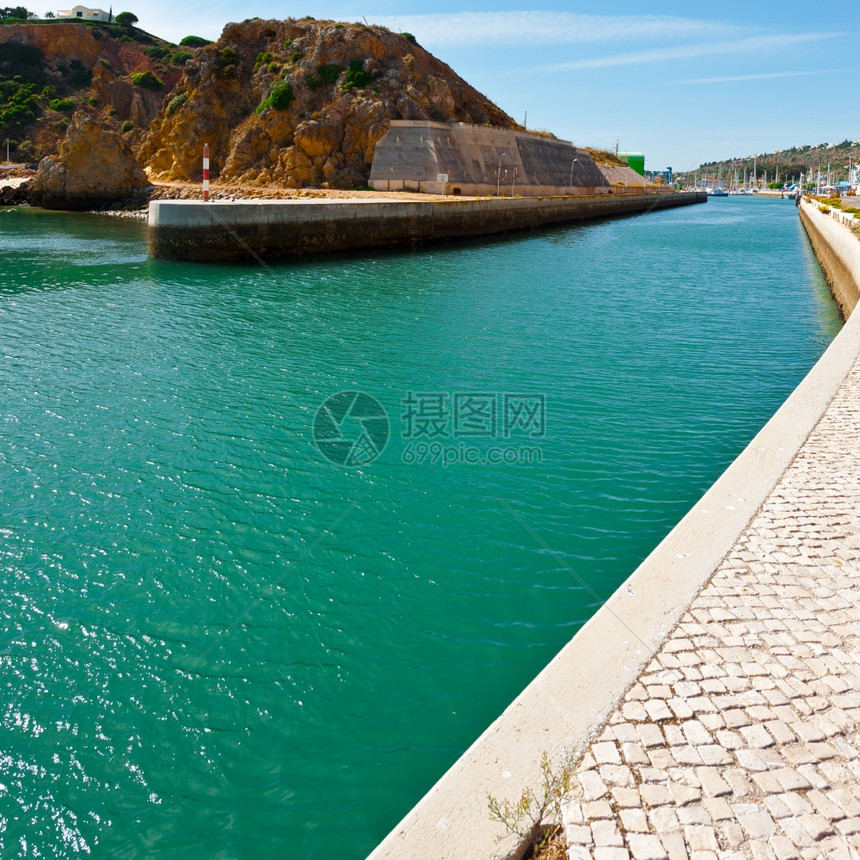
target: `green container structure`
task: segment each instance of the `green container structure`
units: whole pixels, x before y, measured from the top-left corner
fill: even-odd
[[[629,167],[639,174],[644,176],[645,170],[645,158],[644,153],[634,152],[618,152],[618,158],[627,163]]]

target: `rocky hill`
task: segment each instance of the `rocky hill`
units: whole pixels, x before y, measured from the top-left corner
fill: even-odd
[[[131,145],[139,145],[149,123],[158,113],[165,95],[174,87],[181,75],[181,67],[192,55],[191,49],[181,48],[134,27],[113,23],[67,20],[47,20],[22,23],[0,23],[0,138],[12,140],[17,160],[34,162],[56,153],[75,112],[86,114],[103,128],[124,134]]]
[[[198,49],[152,125],[138,152],[138,159],[153,180],[199,180],[203,143],[211,145],[213,178],[261,185],[275,183],[290,187],[322,185],[338,188],[358,187],[367,183],[374,147],[392,118],[474,123],[519,128],[516,122],[406,34],[396,34],[381,27],[323,20],[254,20],[227,25],[216,44]]]

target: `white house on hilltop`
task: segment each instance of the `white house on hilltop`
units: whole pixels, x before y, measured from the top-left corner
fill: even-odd
[[[103,21],[107,22],[112,20],[112,15],[104,10],[89,8],[78,5],[69,10],[59,10],[56,17],[63,18],[75,18],[89,20]]]

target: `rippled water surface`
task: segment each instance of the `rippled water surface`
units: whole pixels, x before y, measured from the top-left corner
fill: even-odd
[[[759,429],[823,351],[841,325],[790,202],[728,198],[672,211],[413,253],[371,254],[262,266],[177,264],[146,259],[144,227],[101,217],[17,210],[0,211],[0,619],[0,856],[155,858],[363,857],[639,563]],[[390,418],[391,438],[380,458],[359,468],[334,465],[314,445],[314,418],[324,399],[346,389],[377,397]],[[512,407],[543,404],[546,417],[510,421]],[[514,463],[442,463],[434,457],[487,459],[493,449]],[[365,426],[352,414],[342,427],[350,440]]]

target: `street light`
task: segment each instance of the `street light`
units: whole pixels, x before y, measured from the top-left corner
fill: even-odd
[[[500,188],[501,166],[503,157],[506,157],[506,153],[502,152],[499,156],[498,164],[497,177],[497,197],[500,197]]]
[[[578,162],[578,158],[574,157],[572,161],[571,166],[569,186],[569,195],[573,194],[572,193],[572,182],[574,169],[574,165]]]

